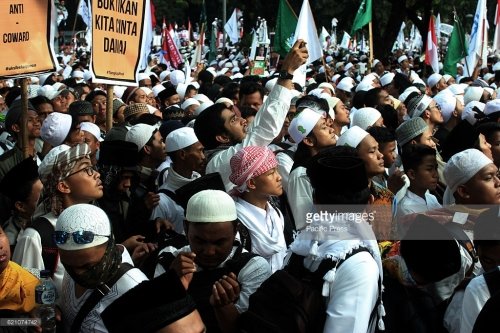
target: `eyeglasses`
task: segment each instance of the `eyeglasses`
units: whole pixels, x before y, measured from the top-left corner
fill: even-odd
[[[101,235],[95,234],[90,231],[78,231],[70,233],[63,231],[55,231],[53,234],[53,238],[54,242],[58,245],[66,244],[70,236],[72,236],[74,243],[79,244],[89,244],[93,242],[95,236],[105,237],[109,238],[111,235]]]
[[[90,165],[86,167],[72,173],[71,173],[64,178],[68,178],[73,175],[74,175],[83,171],[85,171],[88,176],[93,176],[95,171],[98,171],[93,167],[95,166]]]

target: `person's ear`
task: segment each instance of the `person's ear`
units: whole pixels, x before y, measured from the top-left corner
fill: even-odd
[[[14,204],[15,209],[20,212],[23,213],[25,212],[24,205],[25,204],[21,201],[16,201]]]
[[[410,180],[415,180],[416,173],[414,169],[409,169],[406,173]]]
[[[57,183],[56,188],[59,192],[66,194],[72,193],[71,192],[71,190],[67,183],[65,181],[61,181]]]
[[[14,133],[19,133],[21,132],[21,128],[19,124],[13,124],[11,127],[12,131],[16,132]]]
[[[313,138],[311,137],[305,137],[302,141],[305,145],[309,147],[313,147],[315,143]]]
[[[430,111],[431,110],[426,109],[423,114],[423,117],[422,118],[426,119],[430,119],[431,114]]]
[[[370,193],[368,200],[368,204],[370,205],[374,204],[375,200],[375,197],[371,194]]]
[[[230,142],[230,140],[228,136],[224,134],[219,134],[221,135],[216,135],[215,139],[220,143],[225,144],[231,143]]]
[[[143,148],[145,153],[148,155],[152,154],[151,153],[151,147],[149,145],[145,145]]]
[[[454,193],[465,199],[469,199],[470,198],[470,194],[466,186],[464,185],[460,185]]]
[[[248,189],[250,189],[255,190],[256,188],[255,180],[253,178],[249,180],[246,183]]]

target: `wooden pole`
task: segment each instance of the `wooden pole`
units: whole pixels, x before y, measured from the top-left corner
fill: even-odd
[[[328,74],[327,67],[324,56],[321,57],[324,70],[325,76],[326,81],[325,82],[329,83],[329,79]]]
[[[29,147],[29,141],[27,124],[28,120],[28,78],[21,78],[21,103],[22,107],[21,124],[21,143],[23,154],[24,160],[30,156]]]
[[[370,20],[369,25],[369,45],[370,51],[368,63],[368,67],[369,67],[368,71],[370,74],[371,70],[373,61],[373,53],[374,55],[373,48],[373,34],[372,27],[372,23]]]
[[[106,115],[106,132],[109,132],[113,125],[113,96],[114,94],[113,89],[113,85],[107,85],[107,94]]]

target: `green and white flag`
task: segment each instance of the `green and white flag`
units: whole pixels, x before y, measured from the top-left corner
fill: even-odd
[[[274,43],[274,51],[278,53],[283,57],[288,53],[293,45],[294,35],[298,20],[296,15],[287,0],[280,0],[278,11],[277,19],[277,23],[275,36]]]
[[[351,34],[352,36],[358,30],[359,30],[367,24],[372,21],[372,0],[362,0],[362,1],[355,18],[352,29]]]

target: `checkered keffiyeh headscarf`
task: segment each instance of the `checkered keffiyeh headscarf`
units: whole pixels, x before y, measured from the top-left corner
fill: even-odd
[[[90,158],[90,149],[88,145],[84,143],[82,143],[63,151],[57,155],[52,165],[52,172],[47,175],[44,185],[45,198],[51,201],[46,202],[50,204],[50,208],[57,217],[63,210],[61,198],[57,191],[57,184],[73,172],[76,164],[83,158]]]
[[[269,148],[265,147],[251,146],[247,146],[236,153],[230,160],[231,174],[229,178],[236,186],[230,194],[235,195],[247,191],[246,182],[251,179],[257,177],[271,169],[275,168],[278,164],[274,154]]]

